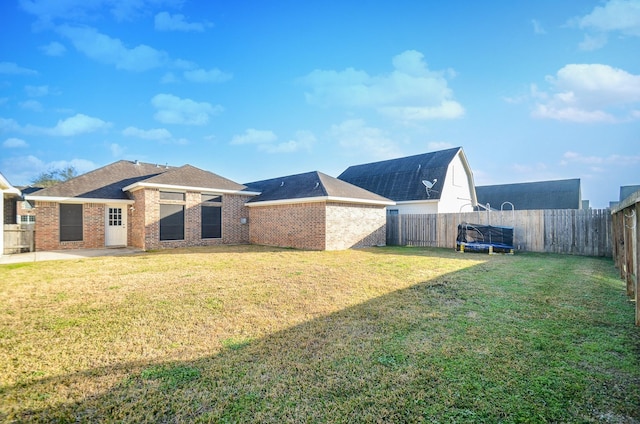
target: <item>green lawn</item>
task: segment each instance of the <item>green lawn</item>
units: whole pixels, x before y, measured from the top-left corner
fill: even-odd
[[[250,246],[171,250],[127,256],[0,266],[0,421],[85,422],[443,422],[588,422],[631,423],[640,422],[640,329],[634,326],[633,305],[625,297],[625,287],[610,259],[534,254],[488,255],[419,248],[381,248],[335,252],[311,252]]]

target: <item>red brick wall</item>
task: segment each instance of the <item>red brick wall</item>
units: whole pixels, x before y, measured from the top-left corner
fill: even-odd
[[[325,202],[320,202],[295,204],[266,206],[255,206],[250,208],[249,223],[250,243],[270,246],[287,247],[312,250],[325,250],[326,244],[325,221],[326,217]]]
[[[134,215],[131,225],[132,236],[131,241],[133,245],[147,250],[194,246],[202,246],[226,244],[244,244],[249,242],[249,231],[248,224],[242,224],[240,219],[249,217],[248,209],[244,204],[248,200],[247,196],[227,194],[222,196],[222,237],[218,239],[201,239],[201,192],[186,192],[185,201],[160,200],[159,189],[143,189],[133,193],[136,202]],[[160,203],[181,204],[185,206],[185,240],[160,241]],[[139,227],[144,228],[144,234],[143,243],[139,244]]]
[[[36,202],[36,221],[35,225],[36,233],[36,239],[35,243],[37,251],[50,250],[58,250],[88,248],[100,248],[105,246],[105,205],[92,203],[83,204],[83,241],[60,242],[59,223],[59,203],[45,202]]]

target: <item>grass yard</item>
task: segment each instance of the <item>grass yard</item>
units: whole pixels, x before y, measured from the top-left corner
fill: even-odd
[[[312,252],[249,246],[162,251],[129,256],[0,266],[0,422],[293,422],[573,422],[638,423],[640,419],[640,329],[633,326],[633,306],[625,297],[625,287],[609,259],[533,254],[494,256],[421,248],[382,248],[336,252]]]

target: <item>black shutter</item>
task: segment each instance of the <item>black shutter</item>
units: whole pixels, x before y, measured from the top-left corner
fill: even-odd
[[[160,240],[184,240],[184,206],[182,205],[160,204]]]
[[[221,207],[205,206],[201,206],[201,236],[203,239],[210,238],[221,238]]]
[[[59,219],[60,227],[60,242],[71,241],[83,241],[83,204],[60,204],[60,215]]]

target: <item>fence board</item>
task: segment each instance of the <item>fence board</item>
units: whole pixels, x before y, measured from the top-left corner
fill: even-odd
[[[26,251],[35,251],[35,244],[34,229],[31,227],[25,227],[18,224],[7,224],[3,226],[4,232],[4,250],[3,254],[7,254],[20,253]]]
[[[387,220],[387,245],[403,245],[454,248],[457,234],[457,226],[463,222],[486,225],[514,227],[514,248],[520,251],[561,253],[594,256],[612,256],[611,230],[612,218],[608,210],[536,210],[508,211],[487,211],[452,214],[439,214],[417,215],[413,214],[389,216]]]

